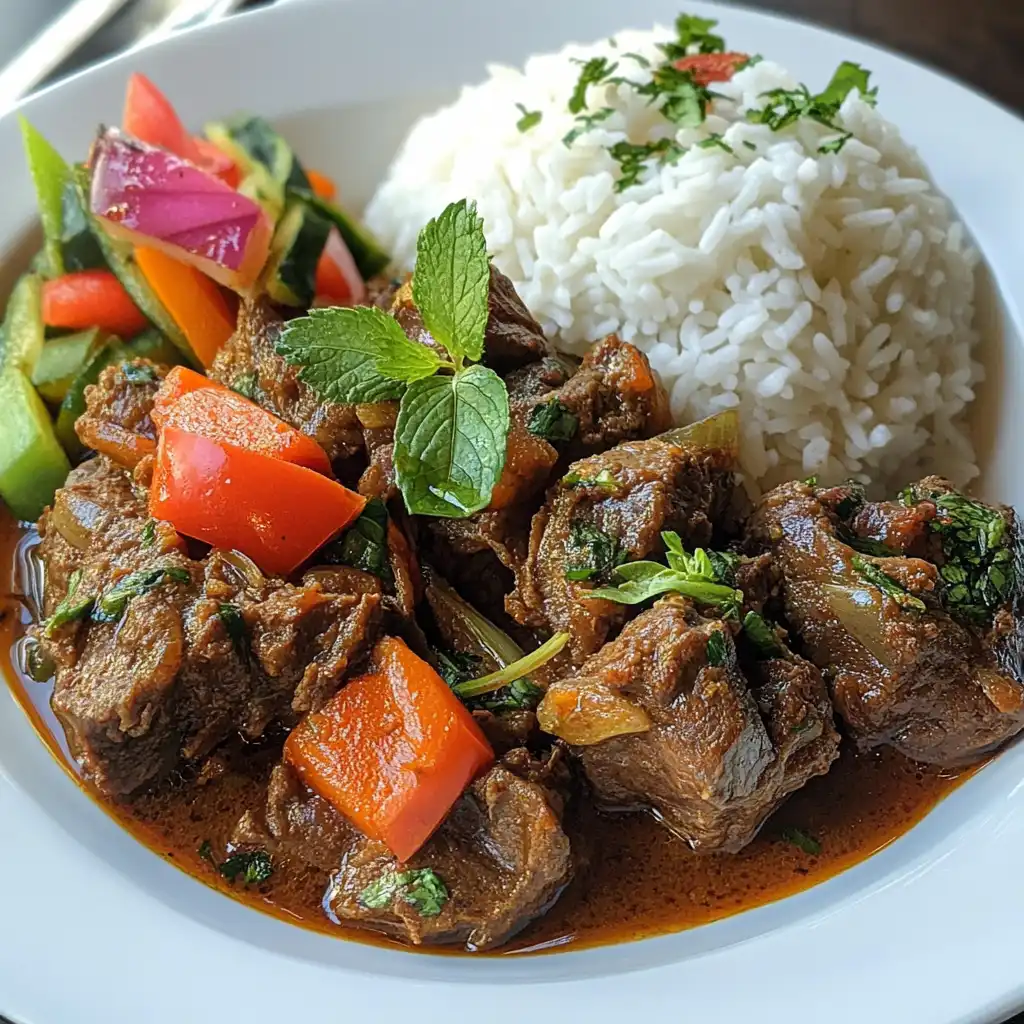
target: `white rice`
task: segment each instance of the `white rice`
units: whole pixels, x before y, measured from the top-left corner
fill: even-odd
[[[763,92],[798,84],[782,67],[765,60],[712,87],[726,98],[715,101],[703,126],[675,134],[686,147],[718,132],[733,150],[691,148],[676,164],[655,165],[636,187],[614,191],[619,169],[607,148],[626,137],[635,144],[660,138],[673,127],[628,86],[600,86],[589,89],[588,108],[614,107],[614,114],[568,149],[561,140],[575,122],[566,105],[581,68],[569,58],[607,55],[632,81],[645,82],[651,74],[622,54],[631,51],[657,62],[666,30],[655,30],[530,58],[523,71],[494,66],[487,81],[415,126],[368,210],[367,220],[406,268],[414,263],[417,231],[448,203],[464,196],[477,200],[495,264],[512,279],[520,295],[560,347],[577,354],[611,331],[644,349],[669,390],[674,418],[682,424],[724,408],[739,407],[743,426],[742,467],[752,491],[813,473],[830,482],[851,478],[886,486],[935,470],[963,484],[979,472],[963,415],[983,374],[974,354],[974,271],[979,257],[916,153],[885,118],[854,92],[844,102],[839,121],[854,136],[837,155],[818,151],[836,132],[805,118],[780,132],[746,121],[744,111],[764,106]],[[519,133],[517,102],[544,115],[538,127]]]

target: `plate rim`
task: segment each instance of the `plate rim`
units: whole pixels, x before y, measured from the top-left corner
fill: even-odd
[[[751,959],[741,947],[761,943],[763,951],[770,952],[772,946],[779,948],[777,940],[785,947],[808,952],[807,943],[794,933],[804,928],[811,934],[810,945],[816,945],[817,936],[828,932],[829,917],[835,917],[847,911],[844,904],[829,911],[821,921],[813,915],[796,925],[790,925],[762,936],[741,940],[737,943],[702,953],[685,962],[651,967],[638,966],[634,972],[627,974],[616,973],[611,979],[597,979],[588,971],[582,981],[566,980],[555,973],[550,980],[539,979],[531,983],[542,985],[550,1008],[565,1011],[570,1018],[579,1004],[580,986],[591,982],[598,995],[589,995],[591,1020],[614,1019],[612,1015],[619,1016],[623,1007],[636,1011],[643,1007],[660,1019],[657,1000],[653,1004],[636,984],[662,974],[656,984],[663,985],[671,992],[680,981],[695,986],[701,971],[698,964],[718,973],[728,972],[737,957]],[[329,0],[302,0],[302,2],[244,12],[225,23],[197,28],[152,46],[112,58],[93,68],[87,69],[33,96],[18,108],[18,112],[25,111],[33,114],[68,96],[84,82],[96,81],[121,69],[126,71],[137,64],[168,63],[169,55],[198,52],[201,58],[204,49],[216,50],[224,41],[242,33],[271,35],[275,26],[292,20],[311,27],[319,17],[337,18],[339,24],[344,22],[353,9],[369,7],[369,0],[347,0],[343,3],[333,3]],[[886,63],[893,62],[904,70],[908,69],[916,76],[924,75],[956,90],[973,109],[976,105],[1005,117],[1019,136],[1020,151],[1024,152],[1024,122],[1015,113],[981,92],[921,62],[847,34],[815,26],[806,21],[738,6],[725,7],[718,4],[698,2],[683,4],[686,8],[720,17],[724,22],[747,21],[756,29],[759,23],[773,25],[776,30],[795,27],[801,32],[828,39],[830,47],[847,46],[884,56]],[[33,833],[33,838],[40,868],[48,862],[46,847],[54,838],[54,831],[58,826],[33,805],[31,797],[14,774],[6,772],[0,754],[0,821],[8,811],[13,815],[6,820],[13,820]],[[390,985],[405,992],[398,998],[412,1002],[419,996],[424,985],[450,988],[452,995],[472,993],[482,996],[493,993],[495,987],[522,983],[512,979],[477,982],[465,976],[468,972],[459,970],[457,980],[447,981],[422,980],[414,976],[420,972],[410,970],[411,977],[405,980],[390,979]],[[969,1021],[991,1019],[994,1015],[1024,1004],[1024,982],[1017,980],[1018,974],[1006,974],[998,991],[981,1000],[976,999],[965,1014],[940,1019]],[[280,966],[282,961],[270,953],[277,968],[311,979],[315,976],[319,1002],[310,1006],[330,1006],[331,980],[340,972],[346,976],[346,988],[354,985],[367,986],[367,977],[348,966],[310,966],[286,961],[287,967]],[[151,912],[160,903],[148,894],[122,891],[127,882],[120,874],[94,857],[81,877],[95,879],[101,888],[117,893],[124,899],[125,905]],[[14,966],[19,951],[12,941],[16,929],[3,927],[0,933],[0,982],[19,983],[20,998],[25,999],[24,977],[17,978],[10,968]],[[1013,270],[1005,260],[993,264],[993,271],[1000,284],[1003,297],[1011,309],[1010,316],[1019,329],[1021,321],[1020,310],[1024,304],[1024,287],[1006,280],[1006,275]],[[4,1005],[6,984],[0,984],[0,1011],[12,1014],[19,1024],[44,1024],[63,1024],[63,1018],[44,1017],[42,1011],[27,1003]],[[935,885],[936,874],[932,869],[938,867],[931,859],[918,864],[913,861],[904,870],[918,873],[909,878],[883,879],[885,889],[900,881],[905,892],[918,885]],[[228,960],[252,973],[253,964],[246,965],[246,952],[252,949],[232,939],[222,941],[224,936],[218,936],[217,942],[211,941],[211,948],[218,948]],[[1013,845],[1011,838],[1024,839],[1024,827],[1014,822],[1012,813],[1008,813],[997,821],[1001,850]],[[104,1019],[111,1020],[109,1004],[102,997],[96,1006],[79,1006],[77,1020],[95,1019],[89,1014],[93,1011],[104,1014]],[[381,1009],[380,992],[374,990],[374,984],[369,982],[368,991],[360,993],[359,998],[365,1007]],[[1008,774],[1009,761],[1022,762],[1023,750],[1019,747],[1000,758],[995,767],[1002,767],[1001,775]],[[715,1002],[708,1002],[708,991],[691,989],[687,994],[690,999],[698,998],[707,1009],[715,1010]],[[252,1014],[258,1019],[273,1019],[265,1015],[271,1005],[269,1001],[252,1003]],[[0,870],[15,863],[11,852],[16,844],[6,844],[7,849],[0,851]],[[406,0],[377,0],[375,7],[379,9],[407,7]],[[514,0],[511,6],[524,9],[539,6],[543,0]],[[592,955],[590,950],[559,955],[555,959],[568,961]],[[963,852],[954,844],[944,851],[940,859],[948,864],[950,858]],[[0,133],[10,130],[13,112],[0,117]],[[848,1004],[842,1008],[841,1015],[849,1012],[855,1000],[863,997],[858,993],[848,993]],[[16,912],[23,913],[25,904],[15,899],[4,899],[6,907],[16,907]],[[10,241],[10,218],[0,230],[0,237]],[[155,1024],[170,1024],[171,1016],[151,1017],[147,1015],[146,1020],[152,1019]],[[451,1009],[445,1005],[436,1019],[447,1019]],[[547,0],[565,7],[575,6],[566,0]],[[974,784],[975,780],[971,780],[957,792],[966,793]],[[210,978],[203,974],[205,980],[196,982],[208,989],[211,984]],[[65,779],[66,785],[73,788],[77,799],[82,796],[70,780]],[[776,1019],[777,1007],[767,1007],[771,1020]],[[766,1006],[761,1001],[757,1012],[766,1013]],[[412,954],[396,953],[398,957],[408,960]],[[233,998],[231,1003],[236,1013],[240,1005]],[[944,1006],[935,1005],[939,1015],[946,1011]],[[982,244],[987,255],[992,253],[992,247]],[[984,858],[976,856],[976,865],[979,869]],[[419,1014],[434,1020],[434,1012]],[[991,773],[986,769],[978,775],[980,779]],[[26,920],[24,926],[27,930],[33,927],[31,921]],[[1018,887],[1017,891],[1024,900],[1024,887]],[[1023,927],[1017,930],[1017,937],[1024,935]],[[267,954],[261,953],[258,957],[262,963]],[[922,970],[920,978],[929,977],[928,973]],[[0,706],[0,719],[4,719],[4,710]],[[11,956],[4,955],[5,943]],[[607,950],[616,950],[621,947],[603,947]],[[1024,793],[1018,793],[1020,801],[1024,801]],[[652,939],[644,942],[656,943],[662,940]],[[808,892],[815,892],[824,886],[818,886]],[[497,1011],[504,1020],[504,1009]],[[838,878],[845,878],[851,872],[846,872]],[[393,1019],[377,1016],[371,1019]],[[491,1013],[491,1020],[500,1019]],[[938,1021],[941,1016],[928,1017]],[[936,980],[936,992],[941,987]],[[448,4],[453,7],[461,0]],[[194,976],[198,980],[201,975],[197,972]],[[13,701],[8,693],[5,699]],[[267,29],[258,28],[266,23]],[[19,723],[24,730],[23,718]],[[197,971],[201,965],[193,964]],[[103,814],[97,807],[96,814]],[[800,899],[804,894],[791,899]]]

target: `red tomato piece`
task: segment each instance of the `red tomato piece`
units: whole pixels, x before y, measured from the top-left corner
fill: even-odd
[[[250,557],[265,572],[286,577],[360,514],[367,500],[320,473],[268,455],[208,439],[165,424],[161,432],[149,501],[149,510],[154,519],[169,521],[179,533],[222,549],[237,549]]]

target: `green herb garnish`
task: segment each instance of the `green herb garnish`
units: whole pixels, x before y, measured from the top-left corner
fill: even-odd
[[[650,103],[660,102],[659,110],[663,116],[680,128],[690,128],[699,126],[705,121],[707,108],[713,97],[707,88],[697,83],[692,72],[680,69],[670,62],[654,70],[651,81],[637,88],[637,93],[648,97]]]
[[[759,658],[766,660],[783,656],[784,652],[774,630],[765,618],[754,610],[748,612],[744,618],[742,626],[743,632]]]
[[[563,476],[560,482],[563,486],[576,488],[591,487],[596,487],[606,491],[612,492],[617,489],[618,483],[616,478],[610,470],[604,468],[594,477],[584,477],[577,471],[571,471]]]
[[[741,557],[731,552],[710,550],[706,552],[713,569],[715,581],[730,587],[736,587],[736,570],[742,562]],[[670,555],[677,550],[682,553],[682,545],[678,535],[672,532],[663,533],[663,538],[672,538],[665,542],[670,545],[669,550]]]
[[[583,596],[589,598],[602,599],[629,605],[639,604],[662,594],[677,593],[690,598],[695,602],[717,608],[724,617],[737,615],[743,596],[741,591],[718,582],[718,575],[708,553],[699,547],[691,555],[683,549],[677,534],[666,532],[661,535],[667,549],[668,566],[652,561],[639,561],[620,564],[614,569],[614,576],[623,581],[614,586],[596,589]]]
[[[720,667],[726,664],[727,656],[727,647],[724,632],[719,629],[715,629],[708,637],[706,645],[706,655],[708,663],[711,667]]]
[[[669,61],[675,61],[687,56],[694,50],[701,54],[723,52],[725,48],[724,39],[710,31],[719,23],[715,19],[706,19],[693,15],[680,14],[675,21],[677,39],[659,46]]]
[[[570,148],[579,137],[609,118],[615,111],[610,107],[604,107],[592,114],[582,114],[577,116],[575,125],[563,138],[563,144]]]
[[[853,89],[857,89],[868,103],[874,104],[878,89],[868,89],[870,72],[851,62],[843,62],[837,69],[828,85],[822,92],[812,95],[805,85],[793,90],[777,89],[763,94],[769,102],[763,109],[749,111],[748,118],[754,122],[768,125],[773,131],[779,131],[804,117],[811,119],[839,133],[838,137],[827,141],[818,148],[820,152],[839,152],[852,135],[838,126],[834,121],[844,100]]]
[[[656,158],[663,162],[674,163],[686,152],[674,139],[664,138],[657,141],[643,144],[634,144],[627,141],[619,141],[609,149],[610,155],[620,164],[620,176],[615,184],[615,190],[621,192],[639,183],[641,175],[647,168],[650,162]]]
[[[574,115],[580,113],[586,106],[586,97],[587,89],[592,85],[597,85],[611,78],[618,65],[604,57],[595,57],[585,61],[577,58],[573,58],[574,63],[581,65],[581,72],[568,103],[568,111]]]
[[[492,370],[476,363],[483,355],[484,335],[489,314],[490,267],[481,220],[474,204],[463,200],[449,206],[419,233],[412,295],[427,330],[450,358],[444,361],[433,349],[409,341],[394,318],[373,307],[313,309],[308,316],[290,321],[278,339],[278,352],[300,368],[299,376],[325,401],[346,404],[400,399],[395,435],[394,461],[398,486],[410,513],[463,518],[487,506],[504,466],[509,422],[508,398],[504,383]]]
[[[212,845],[209,839],[207,839],[202,842],[197,851],[198,855],[203,859],[216,866],[216,863],[213,854]]]
[[[432,651],[439,673],[450,688],[458,684],[478,676],[481,660],[479,656],[453,651],[445,651],[434,647]]]
[[[414,907],[422,917],[434,917],[440,914],[449,897],[448,890],[439,876],[430,867],[397,872],[390,870],[382,874],[379,878],[363,889],[358,898],[360,903],[368,909],[384,909],[397,897]]]
[[[1013,557],[1013,538],[1005,518],[999,511],[955,492],[937,492],[921,495],[911,491],[907,503],[911,505],[922,499],[933,500],[939,514],[928,523],[929,530],[939,536],[945,561],[939,570],[944,586],[941,598],[949,613],[975,626],[990,623],[995,612],[1010,599],[1017,581]]]
[[[904,609],[920,612],[926,611],[926,606],[921,599],[909,593],[905,588],[876,565],[856,555],[852,559],[853,568],[870,584],[892,599]]]
[[[156,536],[156,520],[151,518],[145,522],[140,533],[140,543],[142,548],[148,548],[154,544]]]
[[[521,115],[516,124],[517,130],[521,133],[525,133],[541,122],[543,115],[540,110],[529,111],[522,103],[517,103],[515,107],[520,111]]]
[[[220,603],[218,607],[218,615],[230,639],[237,655],[244,665],[248,666],[251,659],[251,647],[249,633],[245,620],[240,609],[237,605],[229,603]]]
[[[155,369],[152,365],[146,364],[138,365],[134,363],[127,362],[122,365],[122,373],[125,379],[132,385],[141,385],[145,384],[156,383],[159,379]]]
[[[253,373],[244,373],[235,378],[231,386],[235,392],[250,400],[254,400],[256,395],[258,382],[257,374]]]
[[[495,693],[469,701],[472,708],[480,708],[493,712],[512,710],[532,710],[537,707],[544,695],[544,690],[529,680],[521,678],[514,681]]]
[[[261,884],[267,881],[273,873],[271,857],[267,852],[260,850],[233,854],[217,867],[223,877],[232,882],[239,878],[247,885],[252,884]]]
[[[578,417],[556,397],[535,406],[531,413],[527,427],[528,432],[549,441],[569,441],[576,435],[579,424]]]
[[[805,853],[817,857],[821,852],[821,845],[819,841],[796,827],[786,827],[780,833],[780,839],[797,847]]]
[[[320,558],[330,564],[347,565],[376,576],[387,583],[392,581],[387,535],[388,516],[385,503],[379,497],[368,501],[359,517],[344,534],[321,551]]]
[[[734,155],[735,151],[724,139],[719,133],[712,133],[705,139],[697,143],[698,148],[706,149],[715,148],[719,148],[728,153]]]
[[[159,567],[151,569],[138,571],[126,576],[104,593],[96,602],[92,612],[93,621],[104,623],[118,621],[122,616],[129,601],[150,591],[160,585],[170,582],[188,583],[192,579],[188,571],[175,567]]]
[[[80,568],[71,573],[68,579],[68,587],[66,595],[59,603],[53,613],[47,621],[43,632],[45,637],[50,638],[58,628],[68,623],[81,620],[87,617],[93,609],[95,598],[91,595],[75,600],[76,594],[84,572]]]
[[[564,574],[567,580],[580,581],[605,578],[626,560],[628,553],[623,550],[616,539],[594,525],[584,522],[574,521],[570,527],[566,554],[567,558]]]

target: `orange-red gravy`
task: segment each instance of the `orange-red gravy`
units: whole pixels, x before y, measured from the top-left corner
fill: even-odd
[[[903,834],[970,773],[937,772],[916,765],[889,751],[859,755],[846,750],[827,776],[804,786],[766,825],[761,835],[740,854],[697,857],[649,816],[638,814],[607,816],[588,809],[571,826],[589,861],[551,911],[499,951],[505,953],[549,947],[560,949],[623,941],[695,927],[801,891],[863,860]],[[261,808],[266,779],[280,749],[277,743],[264,750],[228,758],[229,770],[206,785],[169,785],[122,805],[112,805],[83,784],[83,788],[139,840],[198,879],[264,911],[345,938],[389,946],[390,940],[370,932],[331,924],[320,908],[328,877],[299,863],[278,858],[272,878],[259,888],[229,885],[198,851],[206,840],[220,857],[243,808]],[[20,640],[32,616],[24,600],[28,537],[0,512],[0,565],[5,567],[0,588],[0,670],[44,741],[67,766],[62,732],[49,707],[50,684],[35,683],[23,673]],[[814,857],[780,836],[789,825],[820,842],[821,853]]]

